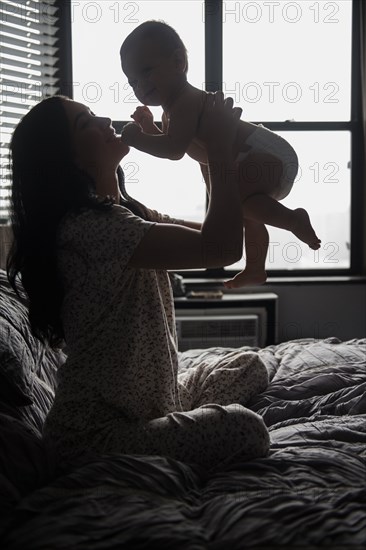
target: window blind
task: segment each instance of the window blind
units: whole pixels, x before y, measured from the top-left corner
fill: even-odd
[[[9,218],[9,208],[10,192],[9,147],[13,131],[18,122],[29,110],[33,106],[45,97],[58,93],[58,40],[59,20],[58,15],[59,9],[55,0],[34,0],[20,1],[2,0],[0,4],[0,168],[0,223],[6,223]]]

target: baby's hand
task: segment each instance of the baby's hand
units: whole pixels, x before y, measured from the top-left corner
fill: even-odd
[[[134,146],[134,145],[138,139],[138,137],[142,132],[141,128],[137,123],[133,122],[129,122],[122,128],[121,137],[122,141],[123,141],[128,145]]]
[[[142,127],[143,131],[148,132],[154,128],[154,123],[153,114],[147,106],[141,106],[136,108],[135,112],[131,116],[132,119]]]

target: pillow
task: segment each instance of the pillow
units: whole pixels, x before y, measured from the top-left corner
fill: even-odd
[[[0,399],[6,403],[18,406],[28,405],[32,403],[33,372],[35,368],[33,349],[25,339],[18,327],[19,321],[19,312],[14,308],[10,306],[10,302],[1,295],[0,318]],[[4,316],[4,307],[9,306],[7,314],[13,314],[13,322]]]
[[[45,346],[36,338],[32,335],[29,324],[25,298],[18,297],[7,281],[4,271],[0,271],[0,401],[15,406],[24,406],[33,404],[33,387],[35,375],[37,376],[54,390],[56,386],[56,372],[59,365],[63,363],[66,357],[61,350],[53,350]]]

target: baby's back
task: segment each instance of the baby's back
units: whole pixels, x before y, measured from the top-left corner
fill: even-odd
[[[189,100],[190,108],[197,113],[197,132],[205,104],[209,92],[188,85],[185,91],[186,96]],[[239,152],[245,152],[252,148],[245,144],[248,137],[257,129],[257,125],[241,120],[240,119],[237,135],[234,144],[234,157],[236,157]],[[205,144],[198,138],[196,134],[186,153],[199,162],[207,164],[207,158]]]

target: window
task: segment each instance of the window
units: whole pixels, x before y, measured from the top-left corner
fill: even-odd
[[[295,185],[283,204],[291,208],[302,206],[308,210],[315,229],[322,240],[321,250],[314,252],[287,232],[269,227],[270,248],[267,260],[268,268],[288,270],[299,269],[348,269],[351,265],[350,231],[351,227],[351,106],[352,1],[330,2],[290,2],[286,1],[271,2],[224,2],[222,10],[223,32],[223,91],[232,96],[243,109],[244,117],[251,121],[259,121],[272,128],[282,121],[282,128],[276,131],[290,142],[297,152],[300,166]],[[295,126],[299,122],[309,123],[306,132]]]
[[[175,28],[185,43],[189,57],[189,77],[192,84],[201,89],[204,84],[204,26],[202,14],[202,3],[198,1],[178,1],[170,2],[162,1],[122,2],[109,1],[97,2],[72,2],[71,7],[74,99],[89,105],[96,114],[106,114],[118,123],[132,120],[130,116],[139,104],[121,69],[119,52],[122,42],[133,29],[146,20],[159,18],[165,20]],[[179,163],[146,155],[136,150],[132,149],[122,163],[126,180],[126,188],[131,195],[148,206],[181,219],[189,219],[199,222],[203,220],[206,204],[206,196],[205,187],[198,164],[185,156]],[[154,119],[160,123],[162,111],[159,107],[153,107]],[[95,36],[102,38],[95,41]]]
[[[21,118],[35,104],[44,97],[58,92],[58,77],[56,64],[58,60],[58,10],[55,0],[37,0],[18,2],[3,0],[0,6],[0,47],[1,51],[0,80],[1,105],[0,110],[1,147],[0,152],[0,223],[6,222],[9,217],[10,177],[8,166],[9,145],[14,128]]]
[[[322,241],[322,248],[315,253],[287,232],[271,227],[267,268],[270,275],[289,275],[360,274],[362,269],[363,172],[364,160],[361,97],[361,36],[359,27],[362,5],[360,0],[290,2],[286,0],[226,1],[217,0],[131,1],[106,0],[95,2],[84,0],[65,2],[50,0],[46,2],[25,2],[30,9],[43,4],[47,6],[47,24],[58,27],[57,14],[62,18],[63,41],[60,51],[62,72],[55,75],[53,61],[58,42],[50,42],[56,35],[55,30],[42,27],[47,44],[35,59],[45,55],[49,64],[39,63],[37,78],[41,86],[42,78],[47,78],[56,86],[55,76],[60,77],[61,91],[88,105],[96,113],[110,116],[118,132],[138,104],[121,70],[119,56],[120,45],[133,28],[148,19],[163,19],[177,30],[187,47],[189,58],[188,80],[197,87],[212,91],[220,88],[243,108],[243,118],[264,125],[277,132],[293,145],[299,157],[300,167],[293,190],[283,203],[290,207],[302,206],[308,209],[314,226]],[[122,163],[129,193],[149,206],[176,217],[202,221],[206,206],[205,186],[197,164],[187,157],[179,161],[163,160],[132,150]],[[21,114],[39,97],[36,93],[24,103],[18,98],[15,106],[9,88],[15,84],[3,79],[2,85],[7,92],[1,113],[2,156],[13,126]],[[7,177],[1,176],[0,216],[6,217],[8,189]],[[5,75],[8,51],[3,48],[1,74]],[[19,6],[16,2],[2,2],[2,17],[10,4]],[[223,270],[207,271],[207,275],[222,276]],[[25,64],[26,82],[31,78],[30,67]],[[153,108],[155,119],[160,119],[161,109]],[[226,270],[242,269],[242,261]],[[51,6],[59,6],[59,12],[50,12]],[[45,44],[43,37],[37,44]]]
[[[352,43],[357,50],[357,38],[352,34],[352,0],[303,2],[273,1],[214,1],[204,3],[196,1],[153,2],[74,2],[72,21],[74,98],[89,104],[95,110],[111,113],[116,125],[128,120],[137,103],[120,68],[119,49],[124,38],[135,26],[150,18],[163,19],[176,29],[187,46],[189,57],[189,82],[198,87],[216,90],[219,86],[243,108],[243,117],[253,122],[261,122],[287,139],[298,153],[300,168],[293,190],[283,202],[288,207],[302,206],[308,209],[314,226],[322,241],[321,250],[314,252],[287,232],[270,227],[270,245],[267,261],[268,271],[289,273],[350,272],[355,269],[355,260],[352,254],[354,240],[351,236],[352,225],[357,214],[354,203],[357,192],[354,185],[357,162],[351,162],[355,152],[351,138],[358,132],[354,121],[356,108],[352,90],[357,84],[357,67],[352,62]],[[199,221],[203,219],[206,201],[202,179],[195,163],[189,157],[179,162],[165,161],[134,151],[124,161],[127,187],[131,195],[161,211]],[[227,269],[239,269],[243,264],[239,262]],[[154,108],[154,115],[160,118],[161,112]],[[92,63],[85,63],[87,56],[92,59]]]

